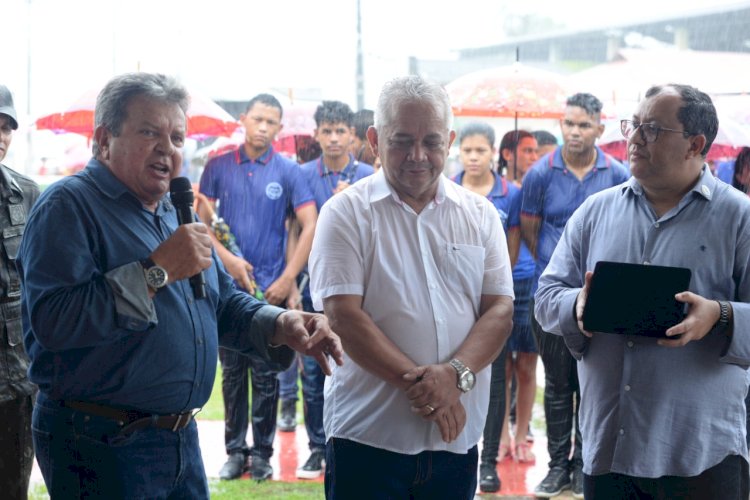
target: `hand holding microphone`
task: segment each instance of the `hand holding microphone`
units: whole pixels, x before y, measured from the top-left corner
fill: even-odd
[[[193,194],[189,180],[185,178],[176,178],[171,181],[170,187],[172,202],[177,211],[180,227],[166,240],[154,250],[150,257],[155,263],[166,269],[170,283],[184,279],[189,278],[196,299],[206,298],[205,279],[201,270],[209,268],[212,263],[212,241],[209,235],[209,230],[205,224],[193,222],[192,205]]]

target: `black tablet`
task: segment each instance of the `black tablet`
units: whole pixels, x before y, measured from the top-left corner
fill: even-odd
[[[685,315],[685,304],[679,302],[674,298],[675,294],[689,289],[691,274],[690,269],[684,268],[600,261],[596,264],[589,292],[583,314],[583,324],[586,331],[608,333],[631,334],[653,337],[666,337],[665,330],[681,322]]]

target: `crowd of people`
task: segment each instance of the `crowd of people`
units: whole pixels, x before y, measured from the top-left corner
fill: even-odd
[[[453,131],[451,103],[443,87],[412,75],[385,84],[375,110],[354,111],[342,101],[322,101],[315,113],[316,157],[301,155],[298,163],[275,152],[272,142],[282,128],[283,106],[269,93],[252,97],[241,117],[246,142],[206,163],[194,201],[178,188],[189,98],[184,87],[170,76],[136,72],[112,78],[97,98],[92,158],[84,170],[40,192],[32,180],[0,166],[0,225],[3,231],[0,301],[5,334],[0,389],[1,442],[2,488],[13,498],[25,498],[34,451],[51,497],[207,498],[209,494],[193,416],[208,400],[218,360],[221,364],[227,461],[218,473],[222,480],[271,478],[275,432],[296,430],[299,383],[310,454],[296,472],[301,480],[324,476],[326,498],[473,498],[475,491],[499,492],[498,461],[533,462],[531,419],[539,357],[544,367],[544,416],[549,463],[533,494],[548,499],[569,488],[574,498],[747,498],[750,492],[746,424],[750,339],[743,326],[750,317],[750,147],[738,156],[728,184],[717,179],[704,160],[719,127],[711,97],[690,86],[674,84],[650,87],[631,119],[621,121],[629,152],[627,167],[595,145],[603,130],[600,99],[584,92],[569,96],[560,122],[562,145],[547,131],[509,130],[498,141],[491,125],[474,120]],[[685,317],[655,339],[638,330],[615,334],[586,331],[583,319],[594,267],[600,261],[690,268],[690,288],[674,296],[685,308]],[[0,162],[18,125],[10,91],[0,85]],[[462,169],[449,179],[444,168],[455,140]],[[231,239],[215,231],[218,219],[231,230]],[[184,204],[194,205],[196,218],[182,216]]]

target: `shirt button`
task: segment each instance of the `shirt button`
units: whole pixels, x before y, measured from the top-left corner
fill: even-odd
[[[627,344],[628,347],[631,348],[634,346],[634,342],[632,341],[628,341]]]
[[[658,228],[660,227],[660,223],[658,222],[657,221],[654,225],[654,227]]]
[[[631,386],[629,385],[625,385],[624,389],[625,389],[626,392],[631,390]]]
[[[198,338],[197,340],[197,344],[201,345],[203,342],[202,338]]]
[[[434,289],[436,288],[436,285],[433,283],[429,283],[429,288]]]
[[[620,430],[619,428],[619,433],[620,435],[624,435],[625,433],[624,429],[622,427]]]
[[[649,265],[651,264],[650,261],[647,260],[642,263],[645,265]]]

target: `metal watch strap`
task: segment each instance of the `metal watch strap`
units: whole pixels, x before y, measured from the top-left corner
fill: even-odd
[[[729,326],[729,303],[725,301],[721,301],[717,300],[717,302],[720,308],[720,314],[719,318],[715,325],[723,328]]]

